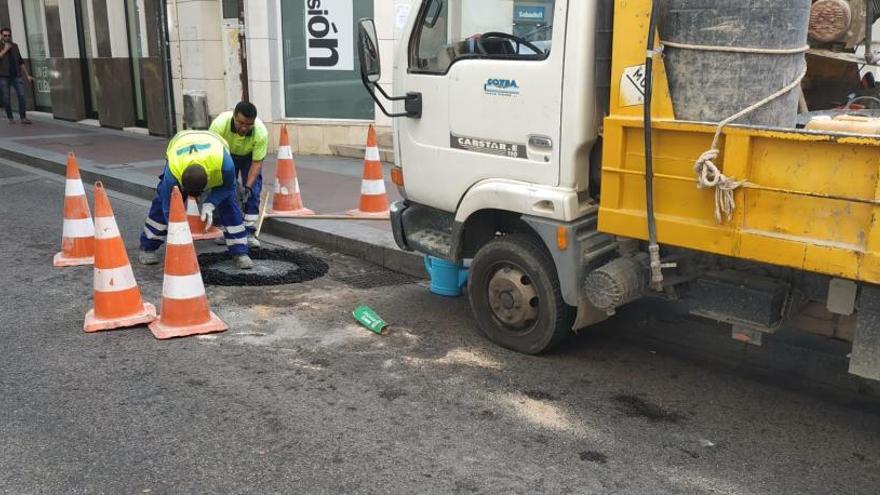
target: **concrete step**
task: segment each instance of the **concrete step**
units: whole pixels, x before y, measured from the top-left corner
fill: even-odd
[[[342,157],[363,159],[365,155],[366,146],[364,145],[331,144],[329,146],[334,155]],[[389,148],[385,148],[380,145],[379,149],[381,160],[384,162],[393,163],[395,158],[393,149]]]
[[[392,132],[387,132],[377,131],[377,141],[380,148],[384,148],[393,149],[393,144],[394,138]]]

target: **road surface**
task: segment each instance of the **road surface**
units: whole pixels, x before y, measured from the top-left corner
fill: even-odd
[[[55,269],[50,260],[59,247],[63,185],[61,178],[0,161],[0,251],[3,263],[0,282],[0,491],[7,493],[570,493],[877,494],[880,490],[880,418],[874,412],[724,368],[651,350],[622,338],[636,318],[621,317],[575,338],[560,351],[544,358],[518,355],[493,346],[478,335],[465,300],[433,297],[424,284],[377,268],[359,260],[295,245],[327,260],[331,273],[311,283],[273,288],[208,288],[211,307],[233,328],[220,335],[159,342],[144,327],[90,335],[81,331],[83,316],[91,306],[91,268]],[[115,195],[111,199],[132,260],[146,207],[143,201]],[[355,325],[349,313],[358,304],[367,303],[392,324],[390,335],[379,337]],[[158,306],[163,268],[134,266],[144,297]]]

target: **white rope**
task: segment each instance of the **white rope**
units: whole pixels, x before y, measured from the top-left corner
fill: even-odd
[[[757,48],[743,47],[723,46],[701,45],[664,41],[661,41],[661,46],[688,50],[721,52],[732,53],[760,54],[773,55],[787,55],[805,53],[810,50],[809,45],[796,48],[782,48],[778,49],[768,48]]]
[[[806,63],[803,69],[796,79],[790,84],[749,107],[725,119],[719,123],[710,148],[699,157],[695,163],[694,169],[697,175],[697,187],[701,189],[715,188],[715,220],[720,224],[731,220],[736,207],[734,192],[739,188],[748,184],[747,180],[737,180],[730,178],[723,174],[714,162],[720,155],[718,144],[724,127],[792,91],[799,86],[807,73]],[[794,49],[768,49],[712,46],[707,46],[662,42],[667,47],[696,50],[760,54],[794,54],[806,52],[810,47]]]

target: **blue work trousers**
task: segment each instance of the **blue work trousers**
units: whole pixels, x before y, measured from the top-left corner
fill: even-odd
[[[248,254],[247,235],[238,203],[233,194],[227,200],[216,206],[214,223],[223,230],[228,252],[232,255]],[[163,200],[158,193],[158,188],[157,193],[151,205],[140,240],[141,249],[148,251],[154,251],[160,248],[167,238],[167,226],[168,222],[163,209]]]
[[[0,101],[5,109],[8,120],[13,120],[13,114],[10,95],[13,87],[16,92],[18,100],[18,111],[21,119],[24,120],[26,117],[26,107],[24,81],[21,77],[12,78],[6,77],[0,77]]]
[[[244,225],[249,234],[253,234],[256,230],[259,217],[262,187],[263,181],[261,172],[253,184],[251,197],[242,205]],[[237,179],[241,185],[246,185],[253,161],[251,156],[247,156],[231,155],[235,166]]]

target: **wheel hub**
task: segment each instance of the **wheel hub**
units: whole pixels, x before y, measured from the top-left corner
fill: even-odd
[[[519,269],[507,266],[500,269],[492,276],[489,285],[489,304],[494,314],[500,321],[509,326],[520,329],[525,328],[529,322],[535,320],[537,316],[537,293],[529,277]]]

